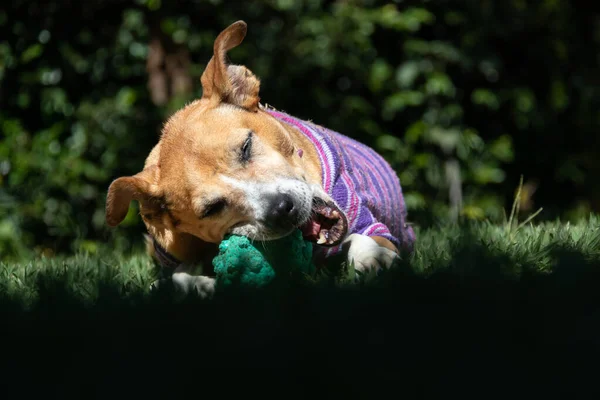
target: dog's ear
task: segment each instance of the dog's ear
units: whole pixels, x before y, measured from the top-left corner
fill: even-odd
[[[201,78],[203,90],[202,98],[217,103],[224,102],[236,105],[250,111],[258,110],[260,81],[250,70],[243,66],[235,65],[226,65],[226,52],[239,45],[243,40],[247,31],[247,24],[243,21],[237,21],[220,33],[214,43],[214,53]]]
[[[156,164],[146,168],[138,174],[131,176],[121,177],[113,181],[109,187],[107,194],[106,205],[106,220],[109,226],[114,227],[121,223],[127,214],[131,201],[136,200],[140,202],[149,203],[152,198],[155,191],[153,183],[156,170]]]

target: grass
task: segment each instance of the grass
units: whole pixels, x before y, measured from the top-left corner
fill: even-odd
[[[16,377],[23,373],[65,394],[91,386],[98,397],[113,395],[114,385],[122,384],[138,397],[147,391],[155,393],[169,386],[168,379],[197,381],[200,370],[275,367],[267,381],[277,379],[307,389],[305,377],[317,378],[336,394],[374,394],[377,389],[390,388],[403,393],[423,380],[422,393],[454,391],[465,381],[492,384],[497,391],[521,384],[533,388],[532,372],[545,377],[543,389],[555,395],[567,389],[570,397],[584,386],[582,380],[590,371],[581,361],[595,362],[600,351],[600,217],[595,216],[576,224],[546,223],[507,226],[475,223],[418,232],[416,251],[396,268],[364,287],[348,286],[340,275],[324,275],[312,282],[291,281],[257,292],[229,289],[210,301],[193,298],[177,300],[168,292],[149,293],[148,287],[158,274],[153,262],[143,254],[122,255],[109,253],[34,260],[17,264],[0,264],[0,300],[5,348],[2,359]],[[398,386],[398,380],[409,377],[407,385]],[[501,370],[500,375],[491,372],[492,367]]]

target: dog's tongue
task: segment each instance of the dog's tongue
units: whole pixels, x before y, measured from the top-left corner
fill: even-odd
[[[345,235],[348,228],[348,224],[345,215],[333,204],[329,204],[322,202],[314,202],[313,207],[313,212],[310,220],[300,227],[304,238],[319,245],[328,246],[338,245]]]
[[[321,224],[317,221],[313,219],[312,219],[300,228],[304,237],[309,238],[314,238],[314,240],[317,240],[321,228]]]

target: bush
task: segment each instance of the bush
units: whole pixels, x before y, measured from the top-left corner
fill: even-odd
[[[600,96],[593,83],[598,41],[590,28],[593,14],[566,1],[526,4],[387,2],[256,1],[250,6],[221,1],[172,3],[150,0],[128,2],[109,1],[32,3],[16,0],[10,10],[0,11],[0,73],[0,246],[2,258],[97,249],[98,242],[106,242],[117,248],[129,248],[142,229],[135,203],[121,228],[109,231],[104,224],[104,201],[109,182],[118,176],[136,173],[158,137],[163,120],[178,107],[201,94],[199,78],[211,54],[213,40],[221,29],[241,18],[250,25],[246,42],[229,54],[233,62],[246,65],[262,78],[262,100],[278,108],[317,122],[365,142],[380,151],[397,170],[403,185],[411,220],[424,227],[451,218],[500,220],[521,174],[527,178],[523,212],[533,211],[534,204],[545,207],[539,218],[576,219],[590,211],[599,198],[600,184],[589,179],[600,166],[593,149],[598,147],[598,121],[593,112]]]

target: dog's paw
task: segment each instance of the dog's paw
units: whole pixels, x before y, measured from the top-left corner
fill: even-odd
[[[354,265],[355,281],[369,280],[376,276],[381,272],[389,268],[400,259],[397,253],[387,248],[381,246],[374,240],[367,236],[359,234],[352,234],[344,241],[344,245],[347,249],[346,260],[349,266]]]
[[[215,278],[201,275],[191,275],[185,272],[175,272],[172,276],[172,281],[176,288],[184,295],[194,294],[198,295],[202,298],[210,298],[214,295],[216,283]]]
[[[191,294],[200,296],[202,298],[212,298],[215,292],[216,280],[212,277],[197,275],[192,275],[185,272],[176,272],[172,274],[171,278],[164,278],[154,281],[150,286],[150,290],[160,290],[170,283],[176,292],[177,298],[182,298]]]

